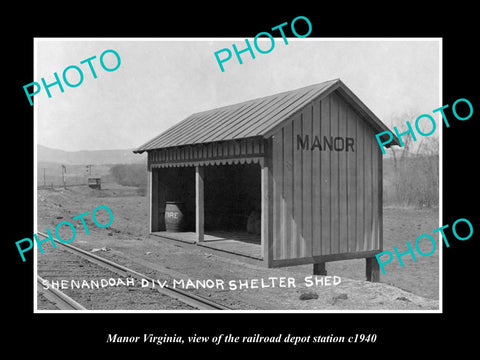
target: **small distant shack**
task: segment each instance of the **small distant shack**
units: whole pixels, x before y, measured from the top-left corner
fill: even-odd
[[[89,177],[88,180],[88,186],[93,189],[101,190],[101,178],[99,177]]]
[[[314,264],[314,274],[326,274],[325,262],[361,258],[367,258],[367,280],[378,281],[379,273],[375,255],[383,250],[382,225],[382,153],[375,139],[375,134],[389,129],[347,88],[341,80],[337,79],[297,89],[194,114],[136,149],[135,153],[148,152],[150,209],[150,233],[161,234],[165,231],[165,208],[171,202],[181,202],[186,221],[183,239],[192,238],[201,245],[208,233],[217,230],[230,231],[232,239],[239,239],[234,233],[246,232],[247,224],[256,222],[252,217],[258,216],[262,259],[267,267],[279,267],[308,264]],[[394,138],[390,145],[398,145],[398,139]]]

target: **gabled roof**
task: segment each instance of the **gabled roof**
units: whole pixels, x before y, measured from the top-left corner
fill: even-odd
[[[332,80],[268,96],[193,114],[156,137],[137,148],[134,152],[137,153],[162,148],[239,139],[260,136],[267,138],[273,134],[293,114],[318,97],[327,95],[336,90],[348,101],[377,132],[387,131],[388,129],[339,79]],[[397,137],[393,136],[393,140],[389,145],[399,145]]]

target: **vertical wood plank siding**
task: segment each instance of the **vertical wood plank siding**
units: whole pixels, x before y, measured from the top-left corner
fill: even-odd
[[[312,175],[312,197],[311,201],[312,205],[312,230],[311,234],[312,250],[312,254],[321,254],[323,246],[325,246],[322,240],[323,223],[321,194],[324,182],[322,176],[321,169],[322,171],[322,166],[318,166],[322,155],[318,150],[313,152],[310,152],[312,157],[310,167],[306,166],[305,169],[311,169]],[[320,101],[317,101],[312,104],[312,116],[311,123],[312,121],[311,132],[307,134],[318,134],[321,132],[319,119],[321,114]],[[315,167],[314,164],[318,164]]]
[[[313,101],[292,117],[291,121],[277,131],[272,140],[272,158],[273,176],[272,193],[273,239],[272,250],[273,260],[282,260],[305,259],[320,256],[379,250],[382,246],[381,231],[382,212],[381,203],[381,161],[380,150],[374,139],[375,132],[339,95],[333,93],[326,97]],[[308,149],[302,149],[297,140],[298,134],[304,141],[308,135]],[[311,148],[316,136],[320,141],[321,150]],[[324,141],[324,135],[329,142],[332,136],[332,151]],[[353,151],[351,143],[347,142],[347,138],[354,138]]]

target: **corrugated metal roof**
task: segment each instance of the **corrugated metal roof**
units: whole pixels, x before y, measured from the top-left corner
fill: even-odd
[[[135,153],[156,149],[170,147],[239,139],[258,136],[268,137],[270,131],[286,120],[294,113],[319,96],[330,92],[340,87],[346,91],[348,95],[353,96],[352,100],[359,105],[372,121],[372,125],[380,129],[387,130],[386,126],[354,96],[351,92],[339,79],[335,79],[301,88],[214,109],[193,114],[156,137],[134,150]]]

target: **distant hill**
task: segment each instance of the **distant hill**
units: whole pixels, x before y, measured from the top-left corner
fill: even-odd
[[[66,151],[57,149],[53,149],[42,145],[37,145],[37,161],[40,163],[56,163],[68,165],[93,164],[93,165],[112,164],[121,164],[144,163],[146,162],[146,153],[140,154],[133,154],[132,149],[108,150],[92,150],[70,151]]]

